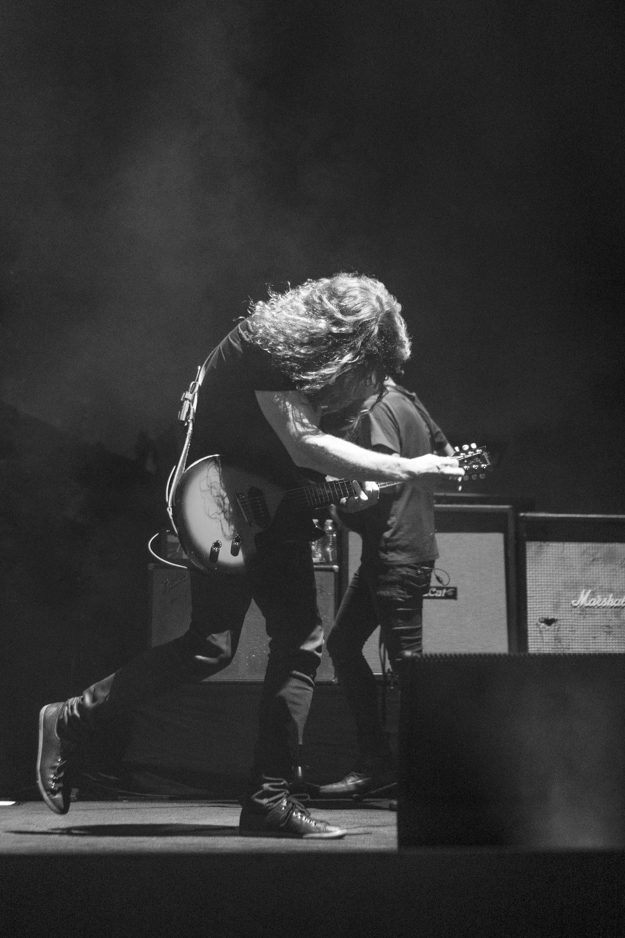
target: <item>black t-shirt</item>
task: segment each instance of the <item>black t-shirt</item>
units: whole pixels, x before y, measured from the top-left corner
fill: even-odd
[[[341,514],[348,527],[363,535],[363,562],[375,563],[379,560],[389,564],[420,563],[436,559],[438,555],[435,533],[434,500],[433,493],[424,488],[404,484],[397,493],[392,495],[381,493],[379,502],[371,508],[355,514]],[[367,448],[382,447],[407,458],[413,458],[437,451],[442,452],[447,444],[447,439],[415,395],[398,386],[387,385],[382,399],[371,398],[367,403],[368,411],[361,420],[357,442]]]
[[[282,443],[264,416],[257,402],[255,391],[284,391],[296,389],[294,383],[273,362],[270,354],[251,341],[248,321],[244,320],[231,331],[209,356],[205,376],[199,391],[195,423],[188,463],[209,455],[220,454],[226,462],[230,462],[285,487],[296,485],[304,474],[295,465]],[[320,481],[324,478],[315,473],[311,477]],[[305,475],[310,478],[312,474],[307,470]]]

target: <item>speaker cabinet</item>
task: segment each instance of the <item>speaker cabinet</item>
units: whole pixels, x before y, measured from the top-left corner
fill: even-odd
[[[529,513],[519,517],[521,572],[524,579],[522,616],[526,627],[527,649],[534,653],[625,653],[625,516],[555,515]]]
[[[518,650],[515,564],[514,560],[515,512],[510,506],[455,506],[439,505],[436,510],[437,539],[440,556],[436,563],[431,587],[424,604],[423,653],[499,653]],[[364,653],[374,673],[381,673],[378,629],[365,645]],[[349,538],[348,562],[350,579],[360,563],[361,538],[350,531]]]
[[[419,656],[409,662],[400,704],[398,838],[400,847],[449,846],[504,846],[543,849],[581,848],[602,849],[625,847],[625,756],[622,741],[625,736],[625,655],[514,655]]]
[[[157,565],[150,565],[151,591],[151,631],[149,642],[153,647],[181,636],[188,628],[191,611],[191,598],[188,571]],[[211,677],[210,681],[263,681],[266,668],[268,651],[264,619],[256,604],[252,603],[245,619],[238,649],[233,661],[227,668]],[[338,568],[330,565],[319,565],[315,570],[319,610],[326,630],[330,628],[335,615],[338,584]],[[324,646],[322,661],[317,673],[317,681],[334,681],[334,670]]]

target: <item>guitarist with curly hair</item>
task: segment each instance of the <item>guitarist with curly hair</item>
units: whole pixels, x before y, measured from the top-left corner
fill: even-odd
[[[429,489],[442,475],[457,479],[464,474],[455,458],[430,454],[413,458],[369,450],[320,429],[320,417],[358,400],[363,401],[389,376],[398,376],[410,354],[410,343],[399,303],[380,282],[366,276],[342,273],[292,288],[253,305],[249,315],[225,337],[206,361],[198,394],[190,456],[194,462],[217,452],[223,464],[264,479],[272,489],[287,492],[305,481],[322,482],[326,476],[358,480],[343,499],[347,508],[366,507],[377,501],[378,483],[400,483]],[[129,713],[136,704],[197,675],[210,676],[230,664],[247,610],[253,598],[265,618],[269,644],[269,656],[259,711],[257,740],[240,819],[241,835],[306,838],[339,838],[346,832],[314,817],[289,795],[295,748],[301,740],[312,696],[323,640],[310,547],[312,521],[306,512],[280,510],[260,518],[258,535],[243,550],[243,576],[190,564],[192,611],[189,630],[180,638],[152,649],[71,699],[43,707],[40,717],[37,781],[44,801],[53,811],[64,815],[70,808],[72,763],[86,734],[108,721]]]

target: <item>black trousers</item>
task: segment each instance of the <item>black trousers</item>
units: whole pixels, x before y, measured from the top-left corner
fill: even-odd
[[[246,797],[260,811],[267,811],[287,793],[297,748],[301,743],[314,687],[315,674],[321,659],[323,628],[317,605],[315,577],[309,541],[289,539],[261,550],[247,563],[245,575],[191,573],[192,616],[189,630],[181,637],[151,650],[85,690],[83,694],[67,701],[60,718],[69,733],[79,735],[82,730],[95,728],[103,721],[123,717],[138,703],[192,678],[208,677],[228,666],[236,652],[245,616],[253,598],[265,618],[269,644],[269,655],[258,717],[258,732]]]
[[[376,679],[363,654],[363,646],[379,624],[391,667],[401,676],[402,655],[406,652],[422,653],[423,598],[429,587],[433,563],[398,566],[361,564],[344,596],[327,641],[327,647],[356,725],[359,754],[359,768],[367,769],[376,761],[389,759],[391,754],[380,717]]]

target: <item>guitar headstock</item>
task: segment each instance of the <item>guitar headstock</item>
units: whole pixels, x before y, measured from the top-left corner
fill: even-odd
[[[474,443],[454,447],[454,451],[453,458],[457,459],[460,465],[464,470],[465,474],[461,480],[461,484],[469,480],[485,479],[487,473],[492,467],[491,457],[486,448],[481,447]]]

